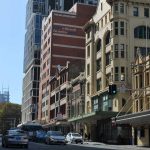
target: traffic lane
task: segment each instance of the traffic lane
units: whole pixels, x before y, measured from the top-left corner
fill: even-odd
[[[56,150],[81,150],[82,147],[82,150],[99,150],[97,149],[102,150],[111,150],[109,149],[98,148],[88,147],[88,145],[85,147],[81,146],[83,145],[80,146],[79,144],[77,145],[69,145],[71,144],[63,145],[48,145],[40,143],[35,143],[31,142],[30,141],[28,150],[51,150],[49,149]],[[27,149],[19,147],[15,147],[3,148],[0,146],[0,150],[27,150]]]

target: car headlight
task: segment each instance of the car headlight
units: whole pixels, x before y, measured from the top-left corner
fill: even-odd
[[[51,141],[55,141],[55,139],[54,138],[50,138]]]

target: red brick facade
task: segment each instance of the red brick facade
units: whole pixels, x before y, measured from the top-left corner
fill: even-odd
[[[71,64],[75,64],[79,67],[82,63],[84,66],[85,52],[85,34],[83,30],[83,27],[85,24],[92,16],[95,13],[96,7],[91,5],[77,3],[68,11],[70,12],[62,11],[51,11],[51,12],[48,17],[43,20],[42,29],[42,40],[41,61],[41,71],[40,75],[41,79],[40,81],[39,106],[39,114],[38,119],[43,121],[45,117],[48,123],[49,122],[50,114],[50,89],[49,80],[54,76],[56,72],[57,65],[61,65],[59,66],[63,67],[65,66],[68,60]]]

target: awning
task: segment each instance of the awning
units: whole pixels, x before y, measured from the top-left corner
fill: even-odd
[[[69,122],[90,122],[91,120],[91,122],[95,120],[99,120],[106,119],[114,117],[118,114],[118,112],[106,111],[97,111],[93,112],[85,114],[75,117],[68,119]]]
[[[116,123],[119,124],[129,124],[134,126],[141,125],[150,125],[150,110],[146,110],[148,111],[144,111],[130,114],[120,116],[116,118]]]

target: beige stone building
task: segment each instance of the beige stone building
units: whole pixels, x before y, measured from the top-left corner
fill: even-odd
[[[121,127],[112,127],[111,122],[111,118],[117,115],[118,112],[126,112],[131,104],[131,87],[132,83],[131,72],[131,63],[134,60],[137,53],[137,48],[139,48],[143,56],[147,54],[150,50],[150,0],[100,0],[97,10],[95,14],[91,19],[84,27],[86,34],[86,62],[85,66],[86,74],[85,106],[85,112],[90,115],[90,120],[85,128],[85,132],[90,132],[92,140],[102,140],[108,142],[116,142],[118,134],[124,137],[123,144],[129,143],[129,138],[127,138],[130,134]],[[117,85],[117,94],[110,95],[108,91],[110,83]],[[128,101],[127,105],[124,104]],[[92,133],[96,133],[95,135]]]
[[[136,59],[132,66],[132,81],[133,85],[132,90],[132,104],[130,108],[132,111],[132,113],[127,115],[119,116],[117,119],[117,123],[120,124],[131,124],[133,128],[132,127],[132,131],[133,143],[140,146],[150,146],[150,56],[144,57],[143,58],[140,54]]]

